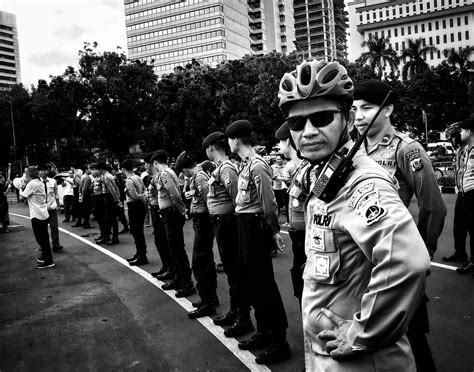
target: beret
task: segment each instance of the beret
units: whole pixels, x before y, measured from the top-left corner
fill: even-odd
[[[290,136],[290,131],[287,122],[285,122],[279,127],[275,133],[275,139],[279,141],[288,139]]]
[[[212,172],[215,168],[216,170],[216,165],[212,162],[208,160],[206,160],[201,163],[201,168],[202,166],[203,171],[208,172]]]
[[[121,167],[127,170],[128,171],[133,171],[134,165],[134,161],[131,159],[126,159],[121,163]]]
[[[365,79],[356,82],[354,86],[354,100],[364,100],[373,104],[380,105],[384,100],[391,89],[394,92],[391,97],[385,104],[394,104],[398,99],[398,95],[392,87],[388,84],[384,82],[378,80],[372,79]]]
[[[226,139],[226,135],[223,132],[217,131],[210,134],[204,139],[202,144],[202,148],[205,149],[216,142],[221,141]]]
[[[462,121],[461,122],[459,125],[460,128],[465,129],[474,129],[474,117],[470,117]]]
[[[151,155],[150,160],[152,162],[156,160],[157,161],[163,164],[167,163],[168,159],[168,155],[166,151],[164,150],[157,150]]]
[[[191,168],[196,164],[192,158],[188,155],[186,151],[183,151],[178,157],[176,160],[175,167],[176,171],[179,173],[185,168]]]
[[[225,135],[229,138],[235,138],[250,137],[253,128],[251,123],[247,120],[239,120],[235,121],[226,128]]]
[[[144,162],[149,164],[150,162],[151,164],[151,158],[154,153],[155,152],[147,152],[149,153],[144,153],[142,154],[142,158]]]

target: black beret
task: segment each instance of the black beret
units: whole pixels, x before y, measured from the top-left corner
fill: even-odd
[[[134,165],[134,161],[131,159],[126,159],[121,163],[121,167],[128,171],[133,171]]]
[[[150,162],[157,161],[162,164],[166,164],[168,160],[168,155],[166,151],[164,150],[158,150],[154,152],[150,158]]]
[[[222,141],[226,139],[226,135],[223,132],[217,131],[210,134],[204,139],[202,144],[202,148],[205,149],[211,145],[219,141]]]
[[[398,99],[398,95],[392,87],[388,84],[384,82],[378,80],[372,79],[364,79],[356,82],[354,86],[354,100],[364,100],[373,104],[380,105],[384,100],[391,89],[394,92],[386,104],[394,104]]]
[[[250,137],[253,128],[251,123],[247,120],[239,120],[235,121],[226,128],[225,135],[229,138],[235,138]]]
[[[474,117],[470,117],[462,121],[459,125],[460,128],[465,129],[474,129]]]
[[[275,139],[279,141],[288,139],[290,136],[290,130],[288,126],[287,122],[286,122],[280,126],[277,130],[275,134]]]
[[[155,152],[147,152],[149,153],[144,153],[142,154],[142,158],[146,164],[147,163],[150,164],[151,162],[151,158],[154,153]]]
[[[196,164],[192,158],[188,155],[186,151],[183,151],[178,157],[176,160],[175,167],[176,171],[179,173],[185,168],[191,168]]]
[[[211,172],[216,169],[216,165],[212,162],[208,160],[206,160],[201,163],[201,168],[202,166],[203,171],[207,172]]]

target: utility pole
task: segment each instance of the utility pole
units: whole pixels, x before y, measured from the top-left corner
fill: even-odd
[[[427,115],[424,109],[422,109],[422,119],[425,125],[425,136],[426,148],[428,145],[428,124]]]
[[[16,141],[15,128],[13,110],[13,102],[11,98],[9,99],[5,99],[7,98],[0,97],[0,101],[1,100],[10,104],[10,111],[12,130],[13,144],[14,162],[14,166],[16,166]]]

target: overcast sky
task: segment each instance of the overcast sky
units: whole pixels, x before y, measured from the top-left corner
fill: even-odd
[[[78,52],[83,46],[83,42],[98,42],[100,51],[115,51],[119,45],[126,54],[127,49],[126,44],[125,22],[123,0],[0,0],[0,10],[12,13],[16,15],[19,39],[22,83],[28,88],[31,84],[37,85],[38,79],[49,80],[49,76],[61,75],[69,64],[77,68]]]

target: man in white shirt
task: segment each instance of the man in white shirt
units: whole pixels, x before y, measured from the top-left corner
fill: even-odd
[[[53,252],[58,252],[64,250],[59,241],[59,236],[58,221],[57,212],[59,204],[59,195],[57,182],[53,179],[48,177],[49,169],[46,164],[41,164],[38,168],[40,179],[43,183],[45,187],[46,191],[46,200],[49,217],[49,223],[50,227]]]
[[[46,193],[44,184],[39,178],[38,169],[35,167],[29,167],[26,176],[26,185],[21,192],[21,196],[27,199],[29,208],[33,231],[36,239],[41,248],[42,253],[40,258],[37,258],[38,264],[37,269],[45,269],[54,267],[49,239],[48,228],[49,215],[46,200]]]
[[[74,196],[73,183],[74,185],[73,172],[69,170],[69,177],[64,178],[64,185],[65,185],[63,201],[64,207],[65,218],[62,222],[71,222],[71,218],[73,205],[74,201]]]

